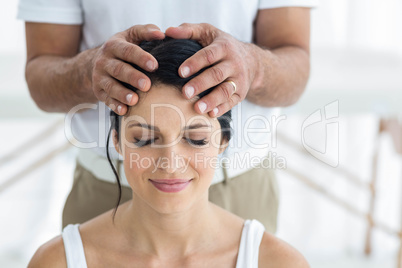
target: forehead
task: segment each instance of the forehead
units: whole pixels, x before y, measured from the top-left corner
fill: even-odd
[[[139,99],[138,103],[130,108],[127,115],[124,119],[130,121],[146,121],[141,123],[145,123],[163,127],[164,126],[169,128],[180,127],[195,123],[208,123],[214,127],[218,122],[212,118],[207,114],[199,115],[194,109],[194,104],[200,98],[196,97],[188,100],[181,94],[181,90],[172,86],[160,84],[161,85],[152,86],[148,92],[139,92]]]

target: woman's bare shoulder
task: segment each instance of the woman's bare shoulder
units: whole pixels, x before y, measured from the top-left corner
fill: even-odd
[[[65,255],[64,243],[61,234],[41,246],[35,253],[27,267],[30,268],[34,268],[38,267],[44,268],[48,267],[57,268],[63,268],[67,267],[67,263]]]
[[[291,246],[285,242],[271,234],[267,232],[264,232],[259,251],[259,263],[258,267],[262,267],[285,268],[289,267],[296,268],[308,268],[310,267],[308,263],[301,253]]]

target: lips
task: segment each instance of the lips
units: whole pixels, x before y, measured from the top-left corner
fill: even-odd
[[[159,191],[170,193],[179,192],[183,190],[191,183],[192,179],[150,179],[150,181]]]

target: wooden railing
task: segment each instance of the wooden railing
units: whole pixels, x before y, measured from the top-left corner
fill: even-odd
[[[397,257],[397,268],[402,268],[402,212],[400,209],[401,217],[401,223],[400,230],[391,227],[385,223],[375,220],[374,216],[376,201],[376,192],[378,180],[378,175],[377,173],[379,157],[379,138],[381,134],[386,134],[391,135],[396,152],[402,156],[402,120],[393,118],[389,119],[384,119],[380,120],[377,136],[372,159],[372,163],[371,178],[369,182],[366,182],[354,174],[342,167],[332,168],[333,171],[340,175],[349,182],[369,192],[370,198],[367,212],[359,209],[343,199],[338,197],[310,178],[300,172],[288,167],[284,171],[304,184],[311,189],[321,194],[325,197],[351,213],[367,222],[366,238],[364,244],[364,251],[366,255],[370,255],[372,251],[372,237],[373,229],[375,228],[399,239],[399,249]],[[299,143],[279,133],[277,136],[279,140],[294,150],[306,156],[311,156]],[[401,198],[400,207],[402,207],[402,188],[401,191]]]
[[[47,163],[55,157],[59,155],[63,152],[72,147],[72,146],[67,140],[66,142],[57,147],[46,154],[31,164],[21,170],[16,174],[11,177],[4,180],[0,185],[0,193],[4,191],[16,183],[20,181],[32,172]],[[0,158],[0,167],[11,161],[15,159],[20,155],[28,151],[35,145],[37,145],[50,137],[52,133],[64,126],[64,120],[59,120],[53,124],[49,127],[42,131],[37,135],[18,147],[8,154]]]

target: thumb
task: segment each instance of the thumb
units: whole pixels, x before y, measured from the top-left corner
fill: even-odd
[[[147,24],[149,25],[136,25],[126,30],[126,37],[127,41],[137,44],[138,44],[143,41],[147,41],[163,39],[165,38],[165,34],[160,30],[160,28],[155,25],[151,24]]]
[[[166,30],[165,35],[177,39],[190,39],[195,40],[205,47],[213,42],[217,35],[219,30],[213,26],[209,24],[204,23],[200,24],[194,24],[186,23],[176,27],[170,27]]]

